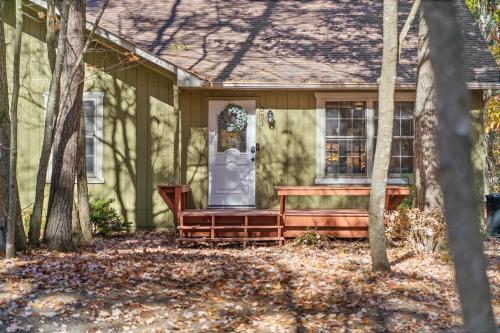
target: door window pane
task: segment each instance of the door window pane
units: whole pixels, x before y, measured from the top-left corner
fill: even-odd
[[[240,131],[230,132],[221,127],[218,121],[217,130],[217,135],[218,141],[217,139],[218,152],[223,152],[229,149],[235,149],[242,153],[247,151],[247,125]]]

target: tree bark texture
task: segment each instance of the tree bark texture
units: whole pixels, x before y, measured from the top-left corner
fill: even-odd
[[[471,125],[467,91],[464,74],[463,41],[460,27],[455,17],[455,6],[465,6],[457,2],[438,2],[424,1],[424,14],[429,28],[430,44],[430,57],[436,78],[438,122],[439,177],[444,196],[444,206],[448,229],[449,245],[455,268],[455,277],[463,314],[466,332],[497,332],[493,315],[489,285],[486,273],[482,239],[479,227],[478,204],[474,169],[471,160]]]
[[[18,209],[17,200],[18,196],[16,179],[17,159],[17,113],[20,85],[20,62],[22,41],[23,15],[22,0],[16,0],[16,23],[14,49],[13,70],[13,83],[12,96],[10,110],[10,138],[9,175],[8,208],[7,231],[6,254],[6,258],[12,258],[16,256],[15,234],[16,224],[16,218],[18,214]]]
[[[398,48],[397,11],[397,0],[384,0],[383,9],[383,56],[378,98],[379,98],[379,109],[378,132],[372,176],[371,190],[369,204],[369,237],[373,270],[390,270],[390,266],[387,255],[384,231],[384,209],[385,205],[387,180],[391,152],[394,112],[394,94],[396,79]]]
[[[73,222],[79,225],[75,230],[79,230],[80,233],[79,238],[82,245],[90,242],[92,238],[90,216],[90,211],[87,180],[86,159],[86,141],[85,130],[84,111],[82,108],[79,130],[78,155],[77,172],[77,183],[78,213],[76,221]],[[81,66],[83,71],[83,66]]]
[[[35,197],[33,208],[30,220],[29,235],[28,233],[29,243],[33,246],[38,246],[40,241],[40,233],[42,214],[45,192],[47,173],[53,141],[53,131],[55,120],[57,117],[59,108],[60,80],[62,69],[63,59],[65,55],[65,47],[62,39],[58,39],[58,35],[56,25],[57,19],[55,11],[55,0],[49,0],[47,3],[47,27],[46,40],[49,65],[52,75],[46,112],[45,116],[44,135],[36,182]],[[61,36],[64,36],[66,29],[65,25],[61,30]],[[57,48],[59,44],[59,59],[57,56]],[[65,24],[66,21],[61,18],[61,24]]]
[[[414,176],[414,181],[416,189],[415,206],[423,211],[426,210],[436,209],[443,210],[443,197],[437,176],[438,170],[437,129],[438,121],[436,101],[435,82],[434,72],[429,57],[429,40],[427,23],[424,16],[420,14],[419,27],[417,82],[415,113]]]
[[[75,181],[77,170],[77,157],[79,130],[82,109],[83,79],[83,70],[75,72],[75,77],[71,76],[72,69],[82,50],[85,42],[84,37],[85,17],[81,15],[85,13],[85,0],[74,0],[71,4],[68,21],[67,53],[65,59],[61,86],[70,86],[67,100],[61,99],[60,115],[55,128],[53,167],[49,200],[47,225],[44,240],[50,248],[62,251],[70,251],[74,249],[71,232]]]
[[[8,83],[7,78],[6,55],[6,48],[4,28],[4,1],[0,0],[0,89],[0,252],[5,252],[7,228],[7,205],[8,191],[9,157],[10,135],[9,106]]]

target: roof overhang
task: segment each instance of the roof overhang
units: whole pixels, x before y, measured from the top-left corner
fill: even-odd
[[[253,90],[271,89],[282,90],[291,89],[320,90],[374,90],[378,89],[378,83],[312,83],[308,82],[304,83],[243,82],[212,82],[201,78],[152,53],[105,29],[98,27],[95,32],[97,36],[128,51],[133,53],[153,64],[175,75],[178,88],[197,88],[220,89],[231,89],[236,90],[240,89]],[[473,82],[467,83],[468,90],[500,90],[500,81],[487,83]],[[397,83],[395,89],[404,90],[412,90],[416,89],[416,84],[412,83]],[[45,9],[47,8],[47,4],[45,0],[29,0],[33,3]],[[90,32],[94,26],[94,22],[86,21],[86,27]]]
[[[304,83],[270,83],[248,82],[205,82],[202,88],[221,89],[246,89],[255,90],[270,89],[285,90],[290,89],[313,90],[374,90],[378,89],[378,83],[314,83],[310,82]],[[500,89],[500,82],[496,83],[484,83],[472,82],[467,84],[467,88],[470,90],[496,90]],[[412,83],[396,83],[396,89],[401,90],[416,90],[416,84]]]
[[[177,86],[182,87],[202,87],[206,81],[188,72],[165,60],[144,49],[117,35],[107,30],[99,27],[95,30],[95,35],[108,41],[128,51],[133,53],[142,58],[176,75],[177,79]],[[47,2],[44,0],[31,0],[31,2],[45,9],[47,8]],[[90,31],[93,29],[95,22],[86,21],[86,29]]]

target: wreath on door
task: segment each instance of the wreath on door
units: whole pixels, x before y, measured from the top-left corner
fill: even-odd
[[[218,122],[219,128],[223,129],[230,133],[240,132],[246,127],[247,123],[247,113],[244,108],[239,105],[234,104],[230,103],[225,108],[218,116]]]

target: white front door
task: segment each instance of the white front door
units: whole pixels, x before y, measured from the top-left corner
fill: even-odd
[[[255,121],[256,100],[234,100],[210,100],[208,105],[209,117],[208,131],[209,149],[209,206],[251,206],[255,206],[255,181],[256,177],[255,160],[255,146],[256,142],[255,133]],[[247,123],[245,128],[238,132],[228,132],[219,126],[219,115],[229,103],[241,106],[247,112]]]

